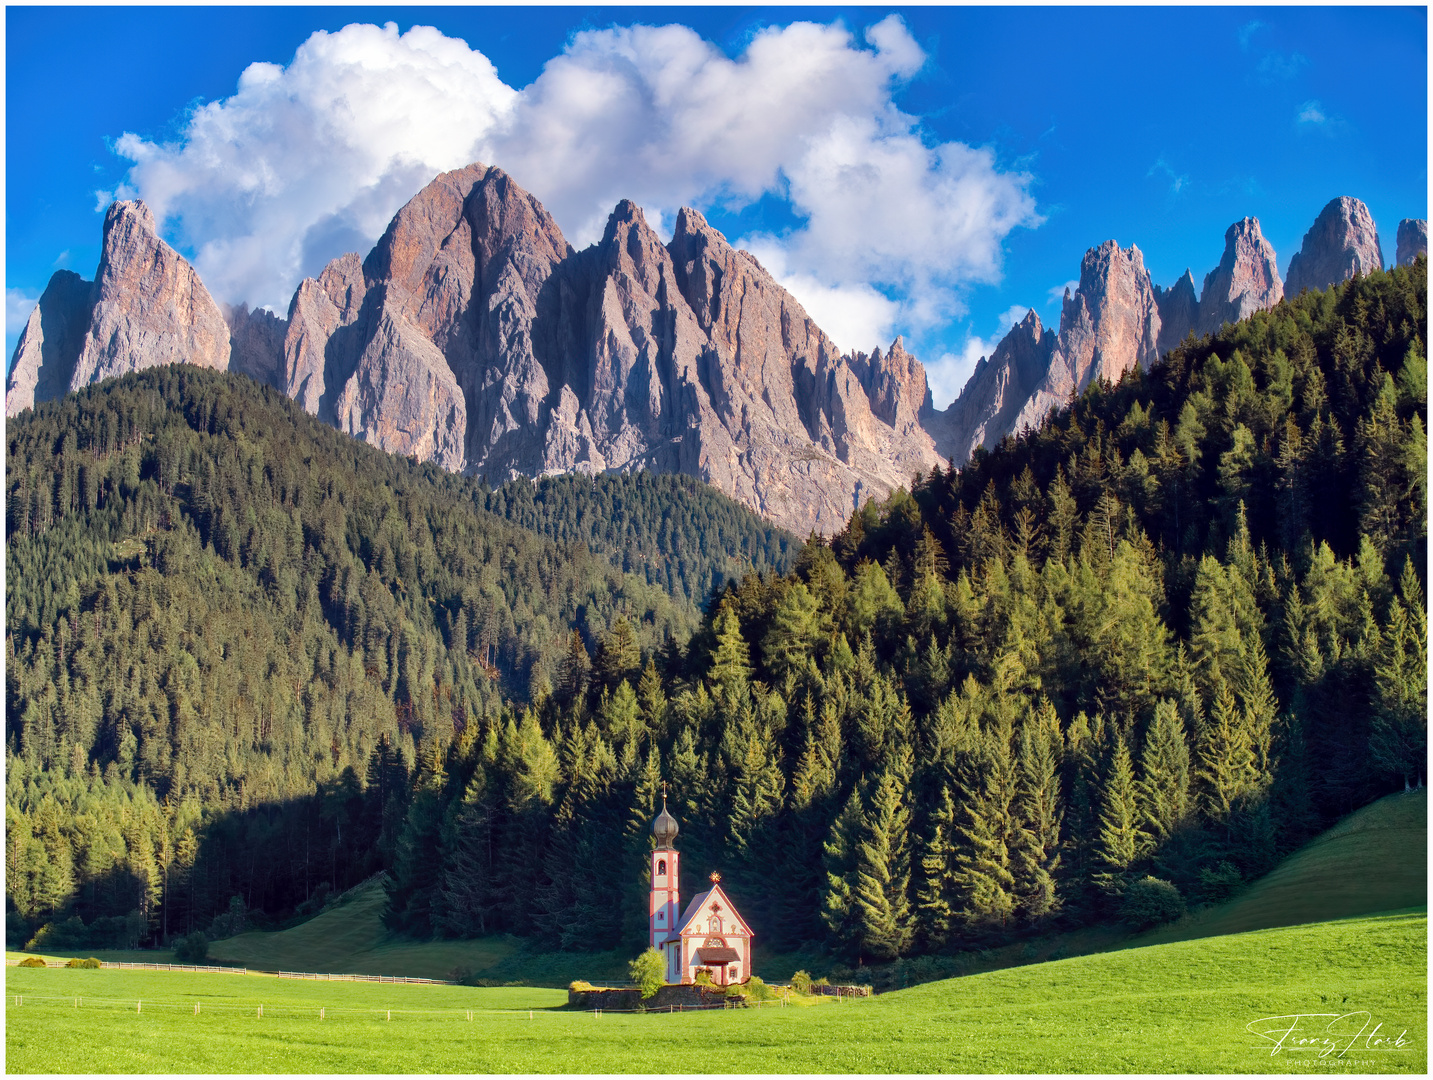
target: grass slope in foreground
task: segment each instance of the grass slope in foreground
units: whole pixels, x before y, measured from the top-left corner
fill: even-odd
[[[953,979],[829,1008],[600,1016],[561,1009],[562,992],[527,988],[490,989],[286,981],[256,976],[7,968],[6,1061],[9,1072],[842,1072],[1425,1072],[1427,1067],[1426,913],[1342,920],[1087,956]],[[1360,1014],[1390,1040],[1403,1036],[1401,1049],[1338,1049],[1323,1059],[1287,1047],[1280,1052],[1247,1026],[1290,1014]],[[1326,1028],[1332,1017],[1302,1022],[1310,1036]]]

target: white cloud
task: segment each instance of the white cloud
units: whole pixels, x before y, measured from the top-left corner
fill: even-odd
[[[888,344],[896,329],[919,331],[961,313],[960,287],[999,279],[1002,240],[1014,227],[1039,224],[1026,174],[1001,170],[991,151],[958,143],[927,144],[916,119],[898,110],[891,95],[925,63],[925,55],[896,15],[864,30],[864,44],[840,25],[801,23],[763,30],[735,60],[684,26],[634,26],[579,32],[531,85],[518,91],[503,84],[484,54],[429,28],[354,26],[308,38],[287,67],[264,63],[246,68],[234,96],[196,108],[178,143],[163,146],[126,133],[116,147],[135,163],[125,181],[194,253],[205,281],[221,299],[283,309],[299,279],[346,250],[367,251],[400,205],[438,172],[477,160],[500,165],[547,206],[576,247],[595,241],[619,198],[636,200],[654,225],[669,225],[680,205],[742,207],[769,195],[787,202],[798,224],[783,235],[734,238],[741,245],[761,244],[781,279],[841,345],[861,349]]]
[[[1017,324],[1024,319],[1031,309],[1030,305],[1018,304],[1012,306],[999,317],[999,337],[1002,337]]]
[[[6,309],[5,333],[8,338],[18,335],[24,328],[31,312],[38,302],[38,294],[29,290],[7,287],[5,291]]]
[[[1051,288],[1047,291],[1047,305],[1062,303],[1065,293],[1068,292],[1073,296],[1078,289],[1079,285],[1078,279],[1072,279]]]
[[[1328,118],[1320,102],[1316,100],[1305,101],[1301,107],[1296,120],[1302,124],[1322,125],[1328,122]]]
[[[1162,155],[1150,168],[1147,173],[1147,177],[1152,177],[1161,172],[1170,179],[1170,193],[1177,196],[1187,183],[1189,179],[1188,174],[1178,174]]]
[[[336,33],[317,32],[302,44],[287,67],[258,62],[244,69],[234,96],[195,109],[178,143],[159,145],[127,132],[116,143],[117,152],[135,162],[119,194],[138,193],[161,220],[171,219],[176,240],[194,250],[196,265],[210,290],[223,299],[284,309],[300,277],[317,273],[329,259],[348,250],[367,251],[399,207],[438,172],[467,164],[478,156],[480,145],[511,112],[517,95],[500,80],[487,57],[431,28],[417,27],[400,36],[392,23],[385,26],[351,25]]]
[[[949,405],[961,392],[968,381],[981,357],[988,357],[998,343],[998,338],[988,341],[976,335],[969,335],[959,353],[946,352],[925,366],[932,397],[933,408],[942,409]]]
[[[1239,30],[1237,34],[1241,49],[1247,50],[1253,34],[1266,26],[1260,21],[1255,20],[1243,25]]]

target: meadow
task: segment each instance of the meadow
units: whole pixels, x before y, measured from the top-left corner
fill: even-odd
[[[280,980],[271,977],[142,971],[8,968],[6,972],[6,1055],[8,1072],[1108,1072],[1427,1072],[1426,910],[1133,948],[962,977],[819,1009],[768,1008],[674,1014],[601,1014],[566,1010],[563,991],[519,987],[485,988]],[[1287,1040],[1282,1048],[1248,1027],[1278,1028],[1269,1017],[1332,1014],[1302,1021],[1293,1038],[1349,1030],[1325,1056]],[[1365,1012],[1378,1035],[1402,1045],[1349,1045]]]

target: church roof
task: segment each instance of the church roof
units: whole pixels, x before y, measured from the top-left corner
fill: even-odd
[[[740,961],[740,954],[734,949],[727,947],[704,947],[696,950],[695,957],[699,964],[721,965]]]
[[[740,925],[748,937],[754,936],[749,927],[738,913],[727,896],[716,883],[711,888],[693,897],[679,920],[674,932],[677,936],[683,934],[700,913],[708,907],[711,901],[715,900],[719,902],[723,913]]]

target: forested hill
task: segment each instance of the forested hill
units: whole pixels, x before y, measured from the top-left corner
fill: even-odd
[[[1415,265],[1295,298],[1086,395],[1037,431],[858,512],[832,544],[808,543],[789,574],[756,574],[726,588],[689,641],[653,648],[676,608],[577,545],[571,567],[532,534],[473,512],[462,481],[369,453],[333,432],[296,475],[282,468],[283,427],[307,419],[273,395],[263,428],[247,429],[216,402],[237,390],[204,373],[158,373],[68,400],[64,426],[45,411],[11,431],[11,483],[8,887],[19,934],[48,921],[47,942],[90,933],[107,916],[149,937],[197,926],[227,933],[248,907],[283,914],[381,864],[390,870],[389,925],[412,934],[539,933],[567,948],[642,948],[646,915],[645,858],[662,779],[670,782],[688,896],[714,870],[767,946],[813,941],[866,960],[962,947],[1113,917],[1140,895],[1167,904],[1218,898],[1341,813],[1420,777],[1426,758],[1426,261]],[[462,651],[443,647],[461,616],[471,649],[485,621],[460,597],[494,565],[449,540],[454,523],[505,546],[498,581],[534,594],[505,598],[517,635],[557,642],[572,611],[594,628],[622,599],[633,616],[595,634],[595,657],[574,637],[550,684],[534,679],[532,709],[498,708]],[[160,805],[154,793],[165,777],[240,777],[243,784]],[[337,772],[350,730],[394,730],[353,773]],[[205,390],[173,412],[158,392],[166,379]],[[123,414],[94,407],[112,393],[134,393]]]
[[[785,566],[793,542],[711,490],[690,482],[664,507],[650,497],[661,484],[625,480],[626,510],[566,500],[573,513],[599,511],[654,562],[660,557],[681,589],[671,598],[666,574],[625,574],[612,566],[613,541],[549,508],[539,526],[562,539],[556,543],[482,509],[499,499],[470,480],[384,453],[314,421],[291,401],[246,379],[181,365],[111,381],[12,419],[8,426],[6,592],[8,806],[17,838],[38,828],[47,841],[10,846],[10,895],[30,918],[80,904],[86,917],[154,910],[161,898],[144,890],[187,830],[230,808],[288,804],[347,774],[355,788],[369,772],[377,749],[409,768],[425,742],[445,743],[496,708],[500,689],[520,699],[547,686],[573,647],[572,626],[593,646],[613,628],[650,653],[668,638],[684,641],[699,619],[701,594],[749,564]],[[290,907],[318,883],[277,867],[277,884],[243,884],[256,905]],[[377,868],[360,859],[319,876],[343,878]],[[121,897],[101,898],[98,883],[122,880]],[[212,887],[220,907],[234,890],[227,878]]]
[[[698,479],[686,475],[643,472],[620,474],[565,474],[536,480],[516,479],[485,495],[481,505],[513,522],[562,543],[578,542],[609,559],[617,569],[635,574],[700,608],[726,583],[753,571],[788,572],[801,542]]]
[[[779,949],[809,940],[866,960],[985,944],[1016,935],[1220,898],[1344,812],[1421,777],[1426,753],[1426,484],[1426,262],[1353,281],[1326,294],[1305,294],[1087,395],[1035,432],[858,513],[830,546],[807,545],[790,576],[751,576],[727,590],[682,658],[596,673],[569,664],[517,764],[495,740],[460,745],[416,781],[390,881],[390,925],[416,933],[537,932],[570,948],[640,947],[646,912],[642,869],[661,778],[671,783],[688,895],[714,870],[765,943]]]

